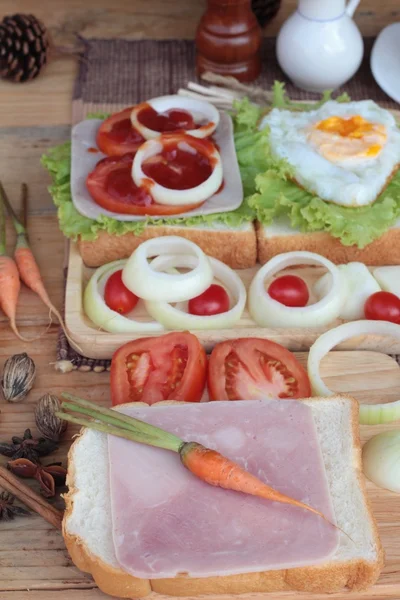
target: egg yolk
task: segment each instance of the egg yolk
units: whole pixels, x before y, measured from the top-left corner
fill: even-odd
[[[310,140],[322,155],[329,160],[333,162],[339,162],[347,159],[362,158],[372,158],[378,155],[381,151],[386,141],[386,128],[381,124],[368,121],[359,115],[355,115],[349,118],[345,118],[338,116],[332,116],[317,123],[314,127],[310,135]]]

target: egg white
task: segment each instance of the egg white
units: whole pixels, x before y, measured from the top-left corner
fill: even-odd
[[[261,120],[259,129],[269,128],[269,138],[271,150],[276,157],[285,159],[293,168],[295,180],[303,187],[324,200],[348,207],[366,206],[372,203],[386,186],[387,182],[400,163],[400,131],[392,114],[388,111],[383,109],[371,100],[357,102],[339,103],[330,100],[317,110],[308,112],[293,112],[286,110],[274,109]],[[318,122],[333,116],[348,118],[359,115],[369,122],[385,125],[387,137],[386,142],[377,156],[365,158],[359,157],[355,160],[346,160],[334,163],[323,157],[308,139],[309,132]]]

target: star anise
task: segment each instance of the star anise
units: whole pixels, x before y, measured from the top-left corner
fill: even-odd
[[[37,464],[24,457],[8,462],[7,466],[9,470],[16,475],[25,478],[34,478],[39,482],[42,494],[47,498],[53,497],[55,494],[55,490],[56,486],[64,485],[67,473],[66,469],[61,466],[61,463],[54,463],[44,466],[40,464]]]
[[[22,437],[12,436],[12,443],[0,443],[0,454],[11,458],[12,459],[26,458],[35,463],[39,462],[39,457],[45,456],[56,450],[58,448],[56,443],[43,437],[39,438],[33,438],[30,429],[26,429]]]
[[[14,496],[5,491],[0,494],[0,520],[8,521],[13,519],[18,516],[23,516],[30,515],[30,513],[27,509],[14,505]]]

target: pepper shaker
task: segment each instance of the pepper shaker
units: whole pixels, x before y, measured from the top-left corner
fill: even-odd
[[[196,66],[198,74],[208,71],[226,76],[232,76],[243,82],[249,82],[257,78],[261,69],[260,49],[262,36],[261,29],[251,8],[251,0],[208,0],[208,7],[199,24],[196,35],[196,45],[197,49]]]

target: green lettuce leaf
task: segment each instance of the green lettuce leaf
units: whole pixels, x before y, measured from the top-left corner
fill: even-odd
[[[293,173],[292,168],[284,159],[275,159],[271,153],[268,141],[268,128],[260,132],[247,133],[246,143],[250,153],[253,144],[256,153],[258,148],[263,148],[263,159],[254,157],[254,167],[251,174],[254,178],[254,192],[249,184],[245,190],[252,195],[246,198],[249,205],[255,212],[258,220],[264,225],[270,225],[276,217],[287,216],[293,228],[305,232],[325,231],[339,239],[343,245],[357,245],[360,249],[380,237],[393,225],[400,216],[400,172],[397,172],[387,187],[372,205],[358,208],[348,208],[324,201],[316,195],[301,188],[292,181]]]
[[[345,92],[335,98],[332,97],[332,90],[326,90],[322,95],[320,101],[308,103],[302,102],[295,102],[291,101],[285,89],[285,83],[277,81],[275,81],[273,85],[272,92],[273,96],[272,101],[272,107],[281,109],[297,111],[309,111],[318,109],[321,106],[328,101],[333,99],[337,102],[341,103],[350,101],[350,96]]]
[[[76,240],[79,236],[84,240],[94,240],[100,231],[106,231],[111,234],[120,235],[129,232],[140,235],[147,225],[155,224],[162,225],[185,225],[189,227],[204,226],[214,227],[223,224],[230,227],[237,227],[246,222],[254,220],[255,214],[246,201],[235,211],[185,218],[149,219],[138,222],[125,222],[101,215],[96,221],[83,216],[75,209],[72,200],[70,185],[71,143],[68,142],[50,149],[42,158],[42,164],[49,172],[52,178],[52,183],[49,190],[58,209],[58,217],[60,229],[66,237]]]

